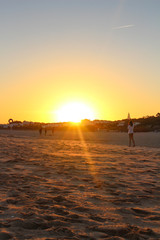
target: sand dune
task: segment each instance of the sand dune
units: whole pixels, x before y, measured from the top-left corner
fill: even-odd
[[[152,148],[158,146],[157,137],[152,142],[153,146],[149,143],[150,148],[142,144],[134,148],[127,147],[128,140],[126,134],[108,136],[87,133],[78,135],[66,133],[65,135],[57,133],[53,136],[39,136],[37,132],[13,132],[1,131],[0,134],[0,194],[0,239],[12,239],[16,240],[27,239],[41,240],[62,239],[120,239],[160,239],[160,148]],[[139,135],[141,140],[136,136],[138,142],[142,141],[142,135]],[[146,134],[143,141],[146,142]]]

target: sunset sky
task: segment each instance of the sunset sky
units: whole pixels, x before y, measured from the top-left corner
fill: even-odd
[[[52,122],[61,121],[56,114],[68,104],[80,103],[93,113],[91,119],[116,120],[127,118],[128,112],[135,118],[156,114],[160,110],[160,0],[154,0],[0,0],[0,123],[7,123],[9,118],[22,121]],[[81,117],[90,117],[86,115]]]

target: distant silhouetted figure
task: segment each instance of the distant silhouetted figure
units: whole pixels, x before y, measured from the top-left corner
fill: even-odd
[[[40,136],[42,133],[42,127],[40,127],[39,132]]]
[[[47,129],[45,127],[45,137],[47,133]]]
[[[130,120],[128,124],[128,128],[129,142],[129,147],[131,147],[131,143],[133,143],[133,147],[135,147],[135,142],[133,134],[134,134],[134,125],[132,121]]]

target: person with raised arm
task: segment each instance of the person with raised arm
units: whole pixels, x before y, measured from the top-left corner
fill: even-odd
[[[134,133],[134,125],[131,119],[128,124],[128,128],[129,142],[129,147],[131,147],[131,143],[133,143],[133,147],[135,147]]]

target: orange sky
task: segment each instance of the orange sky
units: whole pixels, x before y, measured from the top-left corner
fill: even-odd
[[[62,0],[58,1],[45,1],[37,0],[20,3],[17,0],[13,3],[3,3],[1,7],[2,11],[0,17],[2,37],[0,40],[1,57],[0,62],[0,104],[1,110],[0,119],[0,123],[7,123],[8,119],[44,122],[53,122],[57,121],[56,111],[69,102],[81,102],[87,105],[92,111],[95,119],[116,120],[126,118],[129,112],[133,118],[142,117],[148,115],[154,115],[159,112],[160,100],[160,82],[159,61],[160,51],[159,46],[160,36],[158,33],[160,16],[157,10],[160,5],[158,1],[140,3],[136,0],[134,2],[117,0],[113,2],[111,1],[95,0],[93,5],[89,0],[76,1],[70,0],[66,1]]]

